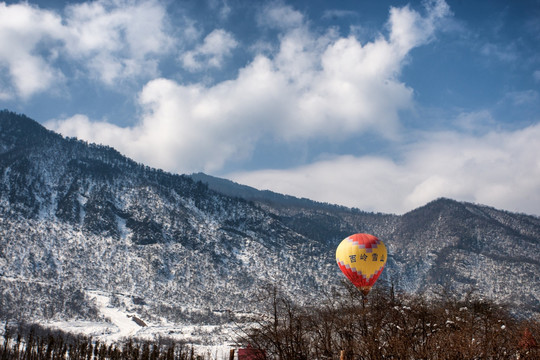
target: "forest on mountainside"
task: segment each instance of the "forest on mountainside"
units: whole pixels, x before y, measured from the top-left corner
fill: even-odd
[[[280,281],[284,294],[299,304],[313,304],[341,275],[335,263],[335,248],[344,237],[359,232],[373,234],[386,243],[389,257],[382,279],[394,282],[396,288],[414,294],[426,294],[448,285],[459,295],[472,285],[485,297],[499,303],[510,303],[514,314],[540,314],[540,218],[449,199],[438,199],[402,215],[375,214],[262,192],[215,178],[230,191],[222,194],[213,182],[204,183],[184,175],[175,175],[139,164],[111,148],[64,137],[46,129],[30,117],[0,110],[0,290],[0,319],[39,321],[55,318],[66,320],[77,318],[93,321],[100,317],[89,291],[105,292],[110,298],[119,293],[127,301],[116,304],[123,310],[134,308],[150,322],[164,317],[174,322],[209,323],[202,314],[227,311],[242,313],[251,310],[245,301],[265,285]]]

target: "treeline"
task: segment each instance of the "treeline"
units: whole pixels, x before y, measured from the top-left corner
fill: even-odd
[[[540,359],[540,351],[537,340],[540,336],[540,322],[538,317],[531,319],[516,318],[506,307],[480,297],[473,292],[464,295],[444,292],[434,298],[397,292],[391,287],[378,284],[365,300],[357,289],[348,285],[333,290],[317,303],[306,306],[297,306],[274,286],[264,289],[256,301],[258,313],[238,324],[238,346],[262,350],[253,352],[250,360],[331,360],[420,359],[429,360],[474,359]],[[169,339],[161,339],[154,341],[141,341],[130,339],[123,343],[105,344],[87,337],[20,323],[6,323],[0,343],[0,360],[78,359],[83,360],[119,359],[142,360],[207,360],[212,356],[196,354],[192,346]]]
[[[47,329],[35,324],[29,325],[20,323],[11,325],[6,323],[4,328],[3,340],[0,344],[0,360],[7,360],[132,360],[204,360],[203,356],[196,354],[193,348],[181,343],[176,343],[169,339],[162,339],[155,341],[140,341],[131,339],[123,343],[108,344],[95,341],[88,337],[68,333],[58,330]]]
[[[540,335],[540,323],[537,318],[532,320],[518,319],[505,307],[479,297],[472,292],[463,297],[443,292],[436,299],[396,293],[391,286],[379,286],[370,293],[365,301],[356,288],[346,285],[312,306],[297,306],[281,295],[276,288],[267,288],[259,301],[261,312],[253,320],[256,326],[242,329],[241,343],[248,344],[265,352],[264,359],[288,360],[343,359],[347,360],[392,359],[540,359],[540,352],[536,340]]]
[[[35,281],[28,281],[7,278],[0,275],[0,319],[12,319],[22,323],[26,319],[32,318],[51,319],[60,314],[68,318],[83,318],[89,320],[99,320],[99,314],[97,309],[84,293],[81,285],[69,282],[58,284],[53,282],[49,283]],[[0,239],[2,235],[2,229],[0,229]]]

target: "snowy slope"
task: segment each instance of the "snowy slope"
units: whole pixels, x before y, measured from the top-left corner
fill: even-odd
[[[220,193],[204,183],[137,164],[113,149],[64,138],[45,129],[31,119],[5,111],[0,113],[0,298],[0,319],[20,317],[50,322],[74,319],[96,323],[95,336],[116,339],[129,335],[141,336],[164,333],[186,337],[220,333],[231,321],[231,317],[256,307],[253,300],[265,286],[277,285],[289,297],[301,303],[317,302],[331,287],[338,286],[343,277],[335,263],[335,248],[344,237],[355,232],[370,232],[384,240],[389,250],[388,265],[381,279],[410,292],[427,292],[445,288],[460,294],[475,289],[484,296],[512,304],[516,311],[540,312],[540,218],[510,213],[478,205],[440,199],[402,216],[368,213],[357,210],[282,197],[255,196],[251,188],[249,200]],[[149,326],[143,328],[127,315],[136,316]]]

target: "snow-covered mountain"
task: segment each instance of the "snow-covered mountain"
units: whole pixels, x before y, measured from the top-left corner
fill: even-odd
[[[210,189],[251,201],[279,217],[291,228],[312,240],[328,241],[335,246],[343,238],[355,232],[366,232],[375,234],[387,244],[390,254],[387,266],[382,278],[411,293],[438,293],[463,294],[472,293],[523,309],[540,312],[540,217],[508,212],[481,205],[441,198],[401,216],[369,213],[324,203],[320,203],[266,191],[262,191],[204,174],[198,173],[190,176],[208,185]]]
[[[180,323],[226,323],[231,313],[238,314],[253,307],[250,299],[268,285],[278,285],[286,295],[301,303],[317,301],[331,287],[339,287],[343,277],[335,263],[335,248],[344,237],[357,232],[372,233],[386,242],[390,259],[381,281],[390,281],[406,291],[419,292],[447,291],[459,294],[474,290],[483,296],[510,303],[519,312],[527,311],[540,312],[540,218],[511,213],[479,205],[439,199],[402,216],[371,213],[257,190],[199,174],[199,178],[172,174],[136,163],[109,147],[94,145],[53,133],[27,117],[6,111],[0,111],[0,318],[60,319],[71,318],[94,320],[100,317],[98,300],[110,295],[110,305],[137,313],[146,321]]]

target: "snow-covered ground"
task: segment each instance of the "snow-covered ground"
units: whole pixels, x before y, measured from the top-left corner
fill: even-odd
[[[137,337],[137,333],[145,327],[136,322],[133,314],[128,314],[125,312],[115,308],[110,305],[110,297],[104,293],[96,291],[92,292],[90,292],[91,298],[95,299],[102,316],[110,320],[115,327],[115,331],[109,334],[102,335],[103,339],[109,342],[113,342],[118,341],[124,338],[133,337]]]
[[[60,329],[64,331],[89,336],[95,341],[110,343],[119,342],[129,338],[135,338],[152,341],[161,338],[170,338],[188,345],[192,345],[197,353],[216,360],[229,359],[229,350],[237,347],[234,343],[235,338],[234,325],[187,325],[169,323],[164,320],[160,323],[154,323],[147,321],[139,314],[115,307],[111,303],[111,294],[100,291],[90,290],[86,292],[95,302],[103,319],[101,322],[81,321],[52,321],[41,324],[47,327]]]

